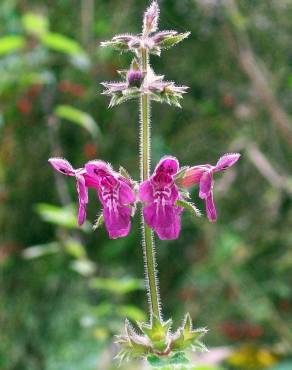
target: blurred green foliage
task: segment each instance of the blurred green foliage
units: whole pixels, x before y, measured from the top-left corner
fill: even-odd
[[[102,227],[93,233],[89,221],[79,230],[76,225],[75,182],[55,175],[46,162],[50,156],[65,156],[78,168],[87,160],[98,158],[111,162],[117,170],[121,164],[135,179],[139,175],[137,145],[138,111],[135,102],[108,111],[106,97],[100,95],[102,81],[119,79],[116,70],[129,66],[129,56],[98,48],[99,41],[109,39],[116,33],[139,32],[145,1],[122,0],[42,1],[2,0],[0,6],[0,288],[0,370],[116,369],[117,364],[111,361],[117,350],[112,344],[112,336],[121,332],[125,316],[132,320],[146,320],[147,304],[143,287],[143,264],[139,230],[140,220],[135,216],[131,234],[125,239],[110,241]],[[178,82],[191,86],[181,110],[153,104],[153,164],[164,154],[176,155],[182,164],[214,163],[222,153],[238,150],[243,156],[237,167],[216,181],[215,194],[219,212],[218,224],[210,224],[205,218],[195,219],[185,211],[181,238],[174,242],[156,242],[165,319],[172,315],[177,325],[184,312],[189,311],[195,320],[195,326],[208,326],[210,331],[206,338],[208,346],[230,345],[235,354],[221,366],[234,369],[259,369],[274,366],[273,370],[291,370],[292,326],[292,288],[291,131],[283,129],[284,112],[291,121],[292,76],[291,31],[292,2],[288,0],[274,1],[165,0],[160,2],[163,28],[192,32],[191,37],[176,48],[152,59],[155,70]],[[100,210],[95,194],[90,194],[89,220],[93,223]],[[253,55],[251,66],[243,57]],[[140,370],[143,364],[125,366]],[[197,207],[204,209],[201,201],[195,198]],[[206,365],[195,369],[214,369]],[[258,77],[266,82],[259,85]]]

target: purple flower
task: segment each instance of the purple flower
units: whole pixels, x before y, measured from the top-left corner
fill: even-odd
[[[98,195],[103,207],[103,214],[107,230],[111,239],[127,236],[130,230],[131,224],[131,216],[134,203],[135,203],[136,197],[131,184],[128,180],[112,169],[110,165],[102,161],[97,160],[86,163],[85,167],[86,173],[98,183]]]
[[[94,179],[89,176],[83,168],[75,169],[72,166],[68,161],[62,158],[52,158],[48,160],[52,167],[61,173],[67,176],[74,176],[77,181],[77,189],[79,201],[78,224],[81,225],[85,222],[86,216],[86,206],[88,202],[88,187],[97,187],[97,183]]]
[[[140,88],[143,81],[144,75],[142,71],[138,69],[139,70],[131,70],[127,73],[127,77],[128,85],[131,87],[135,87]]]
[[[120,82],[105,82],[101,83],[105,88],[102,94],[111,96],[110,107],[120,104],[128,100],[136,98],[140,96],[141,91],[145,74],[145,72],[141,71],[138,63],[136,59],[134,59],[131,64],[130,70],[126,71],[119,71],[120,75],[126,79]]]
[[[179,167],[178,159],[168,156],[161,159],[151,177],[140,185],[139,194],[140,200],[145,203],[143,210],[144,219],[148,226],[155,230],[159,238],[163,240],[168,240],[177,239],[179,235],[181,226],[181,214],[183,209],[175,204],[180,197],[178,189],[174,181],[174,177],[178,171]]]
[[[225,154],[220,158],[215,166],[210,165],[210,164],[194,166],[186,170],[182,178],[179,178],[176,182],[177,185],[187,188],[199,183],[199,197],[205,201],[206,208],[206,212],[209,220],[213,222],[217,220],[217,214],[214,202],[213,195],[213,189],[214,183],[213,178],[213,174],[217,172],[223,171],[232,166],[237,162],[241,155],[237,153],[233,153],[231,154]]]

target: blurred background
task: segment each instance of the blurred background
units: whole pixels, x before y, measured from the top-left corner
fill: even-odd
[[[90,159],[100,158],[112,163],[116,169],[122,164],[135,179],[139,176],[137,148],[138,128],[138,110],[136,101],[108,110],[108,98],[100,95],[100,82],[119,79],[116,70],[129,67],[130,56],[99,48],[99,43],[118,33],[140,32],[142,14],[148,2],[143,0],[1,0],[0,7],[0,354],[0,370],[115,370],[119,365],[112,360],[117,350],[112,337],[122,331],[125,317],[131,320],[147,320],[147,302],[145,298],[139,217],[135,217],[131,234],[125,239],[109,240],[103,228],[93,233],[91,225],[100,209],[96,196],[92,192],[87,222],[81,229],[76,227],[76,200],[75,181],[55,173],[46,161],[50,156],[64,156],[77,168]],[[292,211],[291,207],[292,111],[292,58],[291,39],[292,0],[161,0],[161,29],[175,29],[181,32],[191,31],[191,38],[152,60],[154,70],[171,80],[191,86],[181,109],[153,104],[153,164],[164,154],[177,155],[182,165],[215,163],[221,154],[239,150],[243,156],[236,166],[216,179],[215,194],[219,217],[217,224],[210,224],[206,218],[194,219],[185,212],[181,237],[178,241],[156,242],[164,317],[173,317],[176,327],[180,325],[184,312],[191,312],[196,327],[207,326],[210,330],[204,341],[212,351],[196,360],[196,369],[214,370],[241,369],[292,370],[292,332]],[[145,364],[127,364],[124,369],[143,369]],[[201,210],[205,208],[194,190],[193,199]]]

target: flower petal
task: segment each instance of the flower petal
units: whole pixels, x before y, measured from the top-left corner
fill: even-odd
[[[226,154],[221,157],[218,161],[214,169],[214,172],[222,171],[234,165],[239,159],[241,155],[238,153],[229,153],[231,154]]]
[[[75,170],[70,163],[66,160],[65,159],[56,157],[57,158],[50,158],[48,161],[52,166],[54,169],[63,174],[69,176],[75,176]]]
[[[85,223],[86,217],[86,208],[85,204],[79,204],[78,219],[78,225],[80,226]]]
[[[157,174],[161,172],[173,176],[178,172],[179,168],[179,164],[178,160],[174,157],[170,156],[165,156],[160,160],[155,169],[154,173]]]
[[[142,202],[153,202],[154,200],[154,193],[153,195],[154,190],[150,180],[146,180],[140,185],[139,190],[139,197]]]
[[[111,175],[113,174],[113,171],[110,165],[107,163],[103,161],[99,160],[96,160],[86,163],[85,168],[86,172],[90,177],[94,178],[102,176]]]
[[[149,227],[154,228],[156,227],[156,219],[157,221],[156,214],[156,205],[157,204],[153,203],[148,204],[150,205],[144,206],[143,211],[143,216],[145,220],[145,221]]]
[[[127,205],[135,202],[136,201],[136,197],[134,192],[132,188],[125,182],[124,181],[120,181],[119,194],[119,200],[120,204]]]
[[[177,239],[179,235],[180,231],[180,215],[182,211],[181,207],[178,207],[170,205],[166,205],[163,207],[158,204],[152,203],[144,207],[143,212],[144,219],[148,226],[155,230],[161,240],[170,240]]]
[[[107,207],[103,209],[103,213],[105,221],[105,225],[111,239],[114,239],[127,236],[130,230],[131,222],[130,224],[131,212],[131,208],[114,204],[112,207]]]
[[[212,189],[213,184],[213,180],[211,171],[209,171],[202,174],[200,181],[200,186],[199,197],[202,199],[206,199],[209,195]]]
[[[178,238],[180,233],[181,227],[181,218],[182,208],[180,207],[172,207],[171,210],[168,210],[169,221],[167,226],[161,227],[161,225],[160,225],[155,229],[159,238],[162,240],[174,240]]]
[[[217,219],[217,213],[213,197],[213,192],[211,192],[205,200],[206,210],[207,215],[208,219],[212,222],[215,222]]]
[[[88,202],[88,189],[85,184],[85,180],[83,176],[83,175],[78,174],[80,175],[76,175],[77,185],[77,189],[79,201],[78,223],[80,225],[81,225],[85,222],[86,216],[86,206]]]
[[[84,176],[79,174],[80,175],[76,175],[77,185],[77,189],[79,198],[79,202],[83,204],[87,204],[88,202],[88,190],[86,186]]]

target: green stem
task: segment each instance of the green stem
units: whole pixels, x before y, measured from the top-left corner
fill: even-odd
[[[156,269],[155,249],[152,230],[145,224],[144,219],[142,214],[143,251],[145,266],[145,270],[146,286],[149,300],[150,310],[150,316],[154,315],[161,320],[159,290]],[[141,182],[145,181],[149,178],[150,170],[150,150],[151,146],[150,125],[150,100],[148,94],[142,94],[141,99],[140,111],[141,123],[140,149],[141,159],[140,165],[141,177]],[[141,68],[146,73],[148,69],[149,57],[147,49],[141,49]]]

